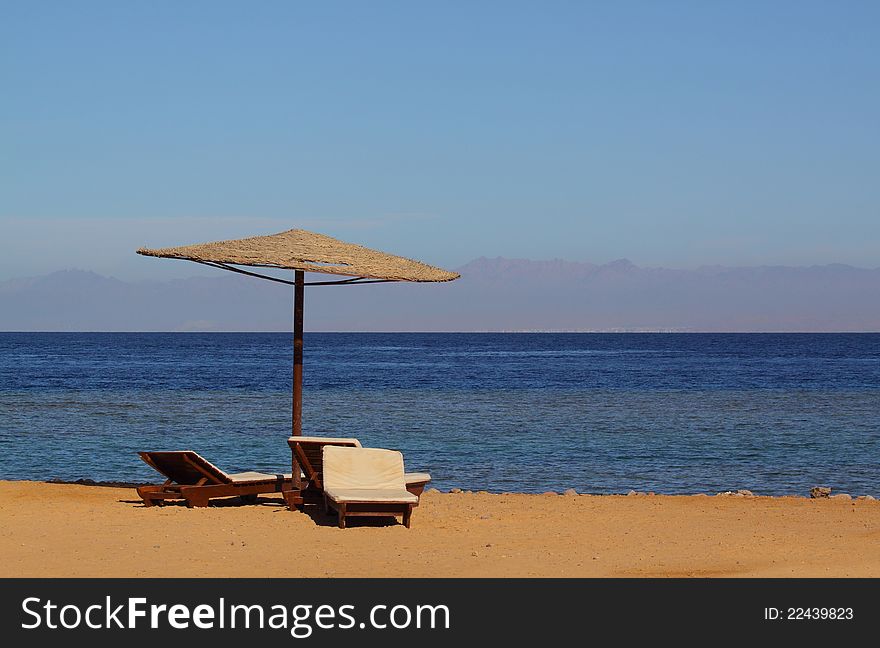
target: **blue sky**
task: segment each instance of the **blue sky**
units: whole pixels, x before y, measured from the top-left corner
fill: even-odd
[[[128,278],[204,273],[194,264],[161,263],[132,254],[137,245],[161,246],[272,232],[300,226],[452,268],[481,255],[603,262],[626,256],[638,264],[668,266],[843,263],[880,267],[880,38],[880,4],[872,2],[331,2],[82,2],[0,2],[0,280],[76,266]]]

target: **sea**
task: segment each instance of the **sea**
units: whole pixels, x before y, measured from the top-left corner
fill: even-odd
[[[830,486],[837,492],[880,497],[880,334],[424,333],[305,333],[303,426],[304,434],[359,438],[364,446],[402,450],[408,471],[430,471],[434,488],[498,492],[561,492],[571,488],[581,493],[714,493],[742,489],[768,495],[807,495],[812,486]],[[192,449],[228,471],[289,471],[290,454],[286,441],[291,429],[291,335],[279,333],[0,333],[0,479],[156,482],[160,477],[138,458],[137,451]]]

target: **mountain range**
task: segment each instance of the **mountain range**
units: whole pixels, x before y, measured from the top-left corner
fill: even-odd
[[[686,270],[640,267],[624,259],[600,265],[559,260],[541,261],[499,258],[479,258],[458,269],[462,278],[447,284],[384,284],[314,287],[306,290],[306,329],[316,331],[705,331],[709,332],[782,331],[880,331],[880,269],[862,269],[840,264],[802,267],[772,266],[742,267],[707,266]],[[293,290],[288,286],[227,273],[166,281],[125,281],[80,270],[65,270],[42,276],[0,282],[0,331],[290,331]]]

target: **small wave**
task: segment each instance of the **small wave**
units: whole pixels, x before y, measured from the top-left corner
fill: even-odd
[[[406,351],[419,350],[423,348],[419,346],[365,346],[363,347],[357,347],[358,351]]]

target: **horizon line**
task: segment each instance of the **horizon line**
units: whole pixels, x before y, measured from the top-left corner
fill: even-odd
[[[694,334],[699,335],[873,335],[880,334],[880,330],[848,330],[826,331],[785,330],[780,331],[768,330],[731,331],[654,329],[640,330],[600,329],[591,330],[485,330],[463,331],[372,331],[306,330],[304,334],[313,333],[342,335],[346,334],[365,335],[403,334],[452,335],[483,335],[554,334],[592,334],[615,335],[643,334],[682,335]],[[170,330],[0,330],[0,334],[158,334],[180,334],[184,335],[195,334],[243,334],[292,335],[292,330],[255,331],[251,330],[190,330],[186,331]]]

